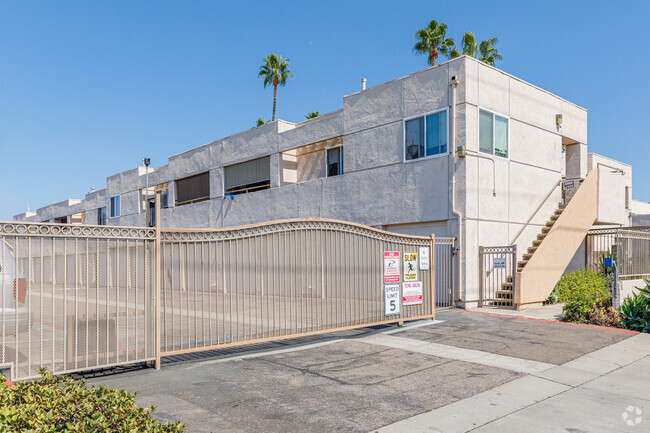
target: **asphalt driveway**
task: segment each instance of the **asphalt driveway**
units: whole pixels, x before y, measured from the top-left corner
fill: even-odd
[[[471,397],[520,378],[532,372],[542,371],[629,338],[630,334],[612,330],[558,323],[444,310],[437,315],[438,322],[424,321],[407,326],[348,338],[333,339],[261,353],[243,353],[212,359],[166,366],[160,371],[146,369],[92,379],[88,382],[140,391],[137,401],[140,406],[157,405],[156,417],[162,420],[183,420],[193,432],[229,431],[234,432],[292,432],[369,431]]]

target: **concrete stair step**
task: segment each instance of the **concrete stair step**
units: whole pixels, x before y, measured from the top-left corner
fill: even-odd
[[[538,248],[539,244],[532,247],[529,247],[527,251],[527,253],[534,254],[534,253]]]
[[[526,254],[523,254],[522,258],[524,259],[522,260],[528,261],[532,258],[533,254],[531,253],[525,253]]]
[[[497,299],[512,299],[513,293],[513,291],[511,290],[497,290],[495,294]]]
[[[547,226],[542,228],[542,233],[544,234],[548,234],[548,231],[549,233],[552,227],[551,226]]]

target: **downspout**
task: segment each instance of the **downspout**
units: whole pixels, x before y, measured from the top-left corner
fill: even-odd
[[[463,234],[463,215],[461,211],[456,208],[456,118],[456,93],[459,80],[454,75],[449,83],[452,89],[450,109],[451,113],[450,134],[450,155],[452,174],[452,180],[451,203],[452,212],[458,219],[458,245],[457,249],[458,255],[458,291],[457,298],[461,300],[461,294],[465,296],[465,280],[463,262],[464,253]]]

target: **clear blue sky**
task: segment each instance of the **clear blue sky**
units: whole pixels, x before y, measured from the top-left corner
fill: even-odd
[[[299,122],[308,111],[328,112],[342,107],[342,96],[359,90],[361,77],[366,77],[370,87],[426,67],[426,57],[413,55],[414,32],[433,19],[446,22],[456,41],[469,29],[480,39],[496,36],[504,59],[497,67],[589,109],[589,150],[634,165],[634,198],[650,201],[648,102],[650,95],[648,44],[650,40],[650,2],[546,1],[535,2],[460,1],[341,1],[300,2],[132,1],[0,2],[0,219],[9,220],[15,214],[69,198],[82,198],[91,187],[104,188],[106,176],[138,166],[143,156],[150,156],[154,166],[164,165],[170,155],[252,127],[258,117],[271,118],[272,92],[256,76],[263,57],[272,52],[290,58],[295,79],[278,92],[278,118]]]

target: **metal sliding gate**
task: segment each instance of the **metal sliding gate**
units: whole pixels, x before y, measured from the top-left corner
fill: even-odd
[[[402,307],[399,315],[386,316],[384,303],[383,256],[384,251],[399,252],[400,261],[405,253],[417,253],[421,247],[431,249],[433,238],[399,235],[340,221],[322,220],[292,220],[231,229],[203,230],[186,230],[164,229],[161,233],[161,259],[163,272],[161,282],[161,356],[205,350],[211,348],[239,345],[401,321],[433,317],[435,307],[432,292],[433,265],[429,270],[420,270],[417,279],[423,289],[420,303]]]
[[[0,222],[0,368],[14,380],[38,377],[41,366],[58,374],[143,362],[155,362],[159,367],[162,356],[432,317],[436,308],[453,307],[454,294],[453,239],[395,234],[348,222],[321,220],[289,220],[228,229],[164,229],[11,222]],[[399,265],[397,297],[408,296],[410,301],[399,302],[399,314],[388,313],[384,252],[397,259]],[[429,254],[429,267],[419,260],[422,253]]]
[[[516,246],[496,246],[492,247],[479,247],[479,306],[489,306],[510,307],[514,308],[514,291],[517,261],[516,260]]]

